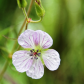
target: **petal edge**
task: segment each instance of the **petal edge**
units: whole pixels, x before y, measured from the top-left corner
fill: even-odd
[[[57,70],[60,64],[60,59],[59,54],[56,50],[52,49],[48,49],[50,50],[45,51],[42,56],[46,67],[50,70],[52,71]]]
[[[12,62],[16,69],[16,70],[20,72],[24,72],[28,70],[32,64],[33,60],[31,60],[31,56],[29,56],[29,52],[28,51],[20,50],[21,51],[17,51],[13,54],[12,58]]]
[[[34,79],[39,79],[43,76],[44,72],[44,68],[42,63],[40,59],[37,59],[36,61],[35,59],[32,65],[28,71],[26,71],[27,76],[28,76]]]

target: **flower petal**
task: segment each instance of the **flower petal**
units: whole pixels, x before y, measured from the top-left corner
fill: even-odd
[[[32,65],[28,71],[26,72],[27,76],[28,76],[34,79],[38,79],[42,77],[44,73],[44,68],[42,63],[40,59],[39,57],[36,61],[35,59]]]
[[[50,35],[47,34],[47,33],[40,30],[35,31],[31,30],[27,29],[29,30],[25,30],[25,32],[24,32],[19,36],[18,41],[18,42],[22,47],[27,48],[33,48],[31,49],[35,48],[35,46],[39,45],[43,48],[45,49],[50,47],[51,45],[52,47],[53,42],[52,37],[51,39]]]
[[[44,61],[44,62],[46,66],[49,70],[53,71],[57,69],[58,69],[58,68],[60,64],[60,59],[59,54],[56,50],[52,49],[48,49],[50,50],[45,51],[45,54],[44,52],[42,56]]]
[[[15,66],[16,70],[20,72],[24,72],[28,70],[32,64],[33,60],[32,60],[30,55],[29,57],[30,52],[22,50],[15,52],[12,57],[13,65]]]
[[[24,48],[34,48],[34,45],[33,36],[32,36],[34,32],[33,30],[28,30],[30,29],[26,30],[20,35],[18,39],[18,43]]]
[[[40,30],[36,30],[38,31],[35,31],[33,37],[34,35],[34,42],[37,46],[39,43],[41,47],[45,49],[51,47],[53,43],[53,41],[49,34],[47,34],[47,33]]]

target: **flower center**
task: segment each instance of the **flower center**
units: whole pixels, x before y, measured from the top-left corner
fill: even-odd
[[[41,56],[41,54],[39,50],[35,50],[33,49],[29,51],[31,52],[30,55],[31,56],[33,57],[30,59],[39,59],[37,58]]]
[[[37,55],[37,52],[34,52],[34,55]]]

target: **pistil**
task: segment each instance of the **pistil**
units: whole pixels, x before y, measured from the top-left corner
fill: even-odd
[[[38,59],[38,57],[42,54],[38,51],[40,50],[36,50],[36,51],[33,49],[29,51],[31,52],[30,55],[31,56],[33,57],[30,59]]]

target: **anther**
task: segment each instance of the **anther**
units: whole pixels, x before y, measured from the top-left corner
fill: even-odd
[[[30,52],[33,52],[31,49]]]
[[[33,49],[31,50],[35,52],[35,50]]]
[[[40,54],[42,53],[37,53],[38,56],[42,55]]]
[[[33,51],[35,50],[33,49],[32,49]]]
[[[32,52],[30,55],[31,56],[33,56]]]
[[[38,57],[34,57],[34,59],[38,59]]]
[[[37,52],[39,51],[38,49]]]
[[[33,58],[34,57],[30,58],[33,59]]]

